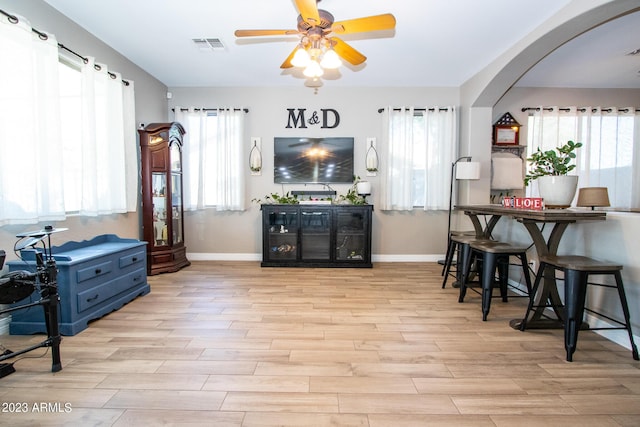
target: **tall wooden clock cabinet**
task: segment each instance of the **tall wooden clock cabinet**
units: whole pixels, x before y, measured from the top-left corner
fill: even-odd
[[[153,123],[138,131],[141,150],[142,214],[142,235],[147,244],[147,274],[151,275],[176,271],[191,264],[187,259],[184,238],[182,153],[184,129],[180,123]]]

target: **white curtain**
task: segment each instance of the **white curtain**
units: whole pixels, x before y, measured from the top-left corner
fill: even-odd
[[[414,107],[388,108],[383,111],[383,132],[386,136],[386,165],[382,169],[383,176],[381,196],[382,210],[413,210],[415,206],[423,206],[424,210],[448,210],[450,167],[457,155],[457,125],[457,111],[455,107],[441,108],[437,107],[421,109],[418,113]]]
[[[245,210],[245,178],[246,168],[243,132],[244,128],[244,110],[225,109],[218,111],[216,163],[216,169],[218,173],[216,177],[217,210]]]
[[[178,107],[175,107],[175,120],[183,126],[186,132],[183,141],[183,186],[184,210],[193,210],[204,209],[205,205],[205,192],[207,180],[207,175],[210,171],[205,166],[209,152],[207,149],[207,141],[215,137],[215,127],[208,128],[207,113],[204,109],[195,109],[192,107],[185,111]]]
[[[5,19],[0,19],[0,50],[4,58],[0,66],[0,225],[35,223],[39,221],[55,221],[65,219],[62,175],[63,165],[62,146],[59,127],[60,115],[58,77],[58,49],[55,37],[51,35],[44,41],[34,32],[26,20],[19,18],[19,22],[14,24]]]
[[[426,167],[424,190],[424,210],[449,210],[450,167],[457,157],[458,139],[458,130],[457,111],[455,107],[440,108],[436,107],[425,110],[424,131],[426,139]]]
[[[125,130],[124,92],[126,87],[119,74],[115,73],[111,77],[105,64],[96,64],[91,56],[82,67],[82,144],[79,148],[81,152],[82,171],[81,204],[79,213],[88,216],[127,212],[127,171],[125,159],[127,132],[130,144],[132,129]],[[130,116],[127,121],[130,127],[134,120]],[[128,101],[133,97],[127,96]]]
[[[184,190],[184,207],[188,210],[203,209],[207,206],[215,206],[218,211],[241,211],[246,209],[245,195],[246,153],[244,141],[245,114],[243,109],[220,109],[208,112],[203,109],[190,108],[185,111],[176,106],[175,111],[175,120],[181,123],[186,131],[183,150]]]
[[[53,35],[39,36],[24,18],[19,17],[17,24],[4,19],[0,20],[0,46],[4,56],[12,59],[2,62],[0,70],[0,224],[21,224],[64,220],[70,211],[89,216],[136,211],[138,182],[133,83],[124,85],[119,74],[107,72],[106,66],[96,67],[92,58],[80,66],[81,93],[76,101],[61,97],[61,87],[58,43]],[[60,123],[67,123],[67,130],[80,128],[73,140],[67,138],[75,132],[64,132]],[[64,155],[71,150],[77,157]]]
[[[583,147],[577,150],[576,167],[570,174],[579,176],[578,187],[608,187],[611,206],[624,209],[640,207],[640,117],[633,107],[618,109],[614,107],[588,107],[578,108],[574,106],[559,108],[555,106],[546,108],[538,107],[528,120],[528,153],[534,153],[539,146],[542,151],[552,150],[570,140],[583,143]],[[535,179],[528,186],[526,195],[535,196],[539,195]]]
[[[383,112],[383,126],[386,137],[386,164],[383,170],[383,175],[381,197],[381,210],[413,210],[413,141],[414,111],[413,107],[395,109],[388,107]]]
[[[578,140],[586,142],[584,147],[579,152],[578,165],[579,187],[607,187],[611,205],[618,208],[636,208],[640,206],[640,146],[638,113],[631,107],[620,109],[613,107],[604,108],[600,107],[588,107],[577,111],[581,126]]]

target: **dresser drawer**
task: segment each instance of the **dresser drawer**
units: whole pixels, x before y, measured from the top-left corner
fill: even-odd
[[[78,293],[77,296],[77,306],[78,314],[103,302],[108,300],[116,295],[144,282],[146,279],[146,268],[143,268],[118,278]]]
[[[119,266],[121,269],[135,264],[139,264],[145,262],[146,251],[139,251],[132,253],[123,255],[119,259]]]
[[[95,278],[109,274],[113,270],[112,261],[104,261],[85,267],[80,267],[77,271],[76,275],[77,277],[76,279],[78,284]]]

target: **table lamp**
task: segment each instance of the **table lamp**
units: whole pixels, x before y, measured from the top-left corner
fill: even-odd
[[[596,207],[606,207],[610,206],[607,187],[586,187],[579,189],[578,197],[576,205],[579,207],[591,207],[591,211]]]

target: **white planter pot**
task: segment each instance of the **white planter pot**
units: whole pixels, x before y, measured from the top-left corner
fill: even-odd
[[[573,199],[577,190],[578,176],[567,175],[565,176],[544,176],[537,179],[538,183],[539,192],[544,201],[545,208],[550,209],[561,209],[570,207]]]

